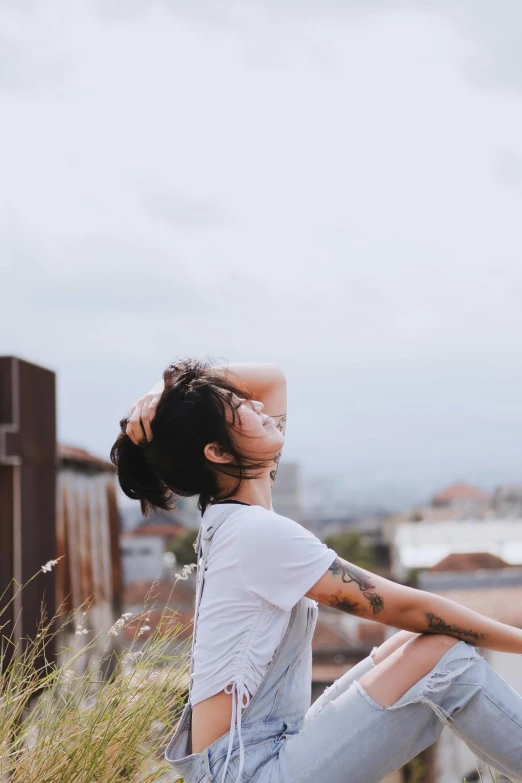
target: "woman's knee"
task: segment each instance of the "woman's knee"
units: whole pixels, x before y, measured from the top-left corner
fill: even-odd
[[[402,646],[407,642],[419,636],[421,634],[402,630],[394,634],[380,645],[373,650],[371,656],[374,664],[376,665],[380,663],[397,649]]]
[[[396,649],[361,678],[360,684],[376,702],[383,706],[390,706],[403,696],[407,691],[434,668],[445,653],[460,640],[444,635],[420,634],[407,641]]]

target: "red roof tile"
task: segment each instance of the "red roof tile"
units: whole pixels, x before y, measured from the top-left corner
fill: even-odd
[[[433,572],[450,571],[474,571],[480,569],[499,569],[511,566],[499,557],[489,553],[471,552],[469,553],[451,553],[434,566],[425,570]]]
[[[115,472],[115,467],[111,462],[102,459],[81,448],[65,444],[58,444],[58,457],[61,462],[66,464],[68,463],[75,464],[79,466],[86,466],[99,469],[104,471]]]
[[[480,489],[464,483],[454,483],[434,496],[432,500],[433,503],[441,503],[462,500],[481,500],[485,501],[489,500],[489,494]]]

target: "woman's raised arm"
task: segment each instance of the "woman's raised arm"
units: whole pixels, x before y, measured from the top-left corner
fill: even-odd
[[[277,428],[284,434],[286,433],[287,409],[287,389],[286,378],[281,368],[276,363],[238,363],[234,364],[221,365],[215,368],[228,375],[233,382],[243,386],[253,395],[254,399],[263,403],[265,413],[275,420]],[[274,459],[274,466],[270,473],[271,485],[275,479],[281,455],[281,451]]]

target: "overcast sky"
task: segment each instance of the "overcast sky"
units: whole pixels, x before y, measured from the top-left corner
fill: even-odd
[[[106,457],[129,405],[158,380],[165,365],[183,355],[217,356],[229,361],[277,361],[286,371],[290,388],[286,458],[301,461],[307,485],[329,473],[336,492],[371,494],[393,486],[424,492],[454,478],[480,482],[485,486],[522,479],[520,448],[522,429],[522,57],[519,38],[522,10],[519,0],[362,1],[262,0],[255,2],[106,0],[77,2],[0,0],[0,273],[0,354],[13,354],[58,372],[59,438]]]

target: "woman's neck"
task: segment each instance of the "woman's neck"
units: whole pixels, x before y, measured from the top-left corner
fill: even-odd
[[[230,497],[225,498],[216,496],[215,500],[237,500],[250,505],[259,505],[269,510],[271,509],[271,488],[269,482],[265,481],[252,479],[244,482],[240,490],[235,493]]]

